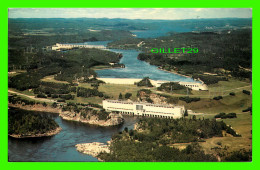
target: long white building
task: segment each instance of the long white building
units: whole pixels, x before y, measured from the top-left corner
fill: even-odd
[[[103,45],[87,45],[83,44],[85,45],[71,44],[64,44],[56,43],[56,44],[52,46],[52,50],[54,50],[58,51],[62,49],[67,49],[67,50],[75,48],[94,48],[101,49],[105,49],[107,48]]]
[[[116,100],[103,100],[103,108],[108,111],[117,111],[123,114],[134,115],[141,116],[145,116],[163,118],[174,118],[174,119],[183,117],[185,110],[184,106],[170,105],[164,105],[147,103],[137,102],[122,101]]]

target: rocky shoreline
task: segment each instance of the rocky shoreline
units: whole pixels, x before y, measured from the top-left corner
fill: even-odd
[[[58,108],[54,108],[49,106],[44,107],[42,104],[28,105],[16,104],[8,103],[8,106],[11,107],[17,108],[25,110],[34,111],[43,112],[52,113],[59,114],[63,111],[62,110]]]
[[[33,138],[42,137],[46,137],[53,136],[59,133],[62,129],[63,128],[59,127],[55,129],[42,134],[8,134],[8,136],[15,138]]]
[[[80,113],[71,112],[67,111],[61,111],[63,110],[59,108],[55,108],[48,106],[45,107],[40,104],[32,105],[27,105],[23,106],[22,104],[13,104],[9,103],[7,104],[11,107],[19,108],[24,110],[37,111],[42,112],[55,113],[59,114],[60,117],[65,120],[76,121],[88,124],[100,126],[105,127],[112,126],[116,126],[122,124],[124,121],[123,117],[121,114],[111,113],[108,115],[109,119],[105,120],[99,120],[97,116],[91,116],[90,119],[86,119],[81,116],[80,117]]]
[[[75,145],[75,146],[77,150],[78,151],[84,154],[87,154],[92,156],[96,158],[100,161],[104,161],[97,157],[101,152],[111,153],[110,152],[110,148],[109,150],[110,142],[109,140],[107,143],[108,144],[98,142],[88,143],[84,143]]]
[[[89,119],[84,118],[79,114],[68,112],[62,112],[64,113],[60,113],[60,115],[59,115],[62,119],[67,120],[80,122],[88,124],[101,126],[105,127],[112,126],[116,126],[122,124],[124,121],[123,116],[121,114],[111,113],[108,115],[109,119],[105,120],[99,120],[97,116],[91,116],[91,118]]]
[[[183,74],[178,73],[175,71],[170,71],[163,69],[159,67],[157,69],[167,72],[181,76],[188,78],[190,78],[196,81],[198,81],[202,83],[203,85],[204,83],[204,82],[198,78],[199,79],[193,79],[192,76],[188,76]]]
[[[167,72],[181,76],[189,78],[193,78],[190,76],[189,76],[182,74],[178,73],[175,71],[170,71],[163,69],[159,67],[157,69]]]

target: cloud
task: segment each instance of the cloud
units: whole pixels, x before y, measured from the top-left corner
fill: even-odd
[[[83,17],[92,18],[117,18],[140,19],[166,19],[170,20],[183,19],[190,19],[197,18],[198,15],[201,18],[223,18],[227,17],[246,18],[252,18],[252,9],[248,8],[9,8],[9,18],[79,18]]]

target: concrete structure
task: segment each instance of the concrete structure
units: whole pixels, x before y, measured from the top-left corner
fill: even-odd
[[[141,116],[145,116],[163,118],[174,118],[174,119],[183,117],[185,110],[184,106],[170,105],[164,105],[147,103],[135,102],[124,101],[112,100],[103,100],[103,108],[108,111],[117,111],[123,114],[134,115]]]
[[[107,48],[103,45],[84,45],[68,44],[64,44],[56,43],[56,45],[53,45],[51,49],[54,50],[58,51],[63,50],[69,50],[75,48],[94,48],[101,49],[105,49]]]
[[[132,84],[132,85],[142,80],[143,79],[127,78],[98,78],[96,79],[101,80],[108,84]],[[183,86],[190,88],[193,90],[208,90],[208,89],[207,85],[203,83],[193,82],[176,82]],[[171,81],[157,80],[152,80],[150,79],[151,84],[156,87],[160,87],[162,85],[160,84],[166,83]]]

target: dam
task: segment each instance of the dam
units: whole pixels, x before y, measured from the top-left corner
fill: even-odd
[[[176,74],[165,71],[160,69],[156,66],[150,64],[144,61],[138,60],[137,57],[141,51],[134,50],[112,49],[107,48],[107,44],[111,41],[94,41],[96,42],[74,43],[70,43],[64,44],[58,43],[52,46],[52,50],[60,51],[63,50],[69,50],[75,48],[95,48],[99,49],[106,50],[117,53],[121,53],[123,56],[119,62],[125,64],[125,68],[104,69],[100,70],[96,70],[99,78],[98,79],[103,81],[109,84],[134,84],[139,81],[145,77],[149,77],[150,80],[154,87],[160,87],[161,83],[171,82],[175,82],[186,87],[190,88],[194,90],[208,90],[208,86],[201,81],[195,80],[189,77]]]
[[[156,87],[160,87],[162,83],[174,82],[186,87],[191,88],[193,90],[208,90],[208,89],[207,85],[203,83],[193,82],[185,82],[175,81],[157,80],[152,80],[150,79],[151,84]],[[134,85],[136,83],[141,81],[143,79],[133,78],[96,78],[99,80],[103,81],[108,84],[119,84]]]

